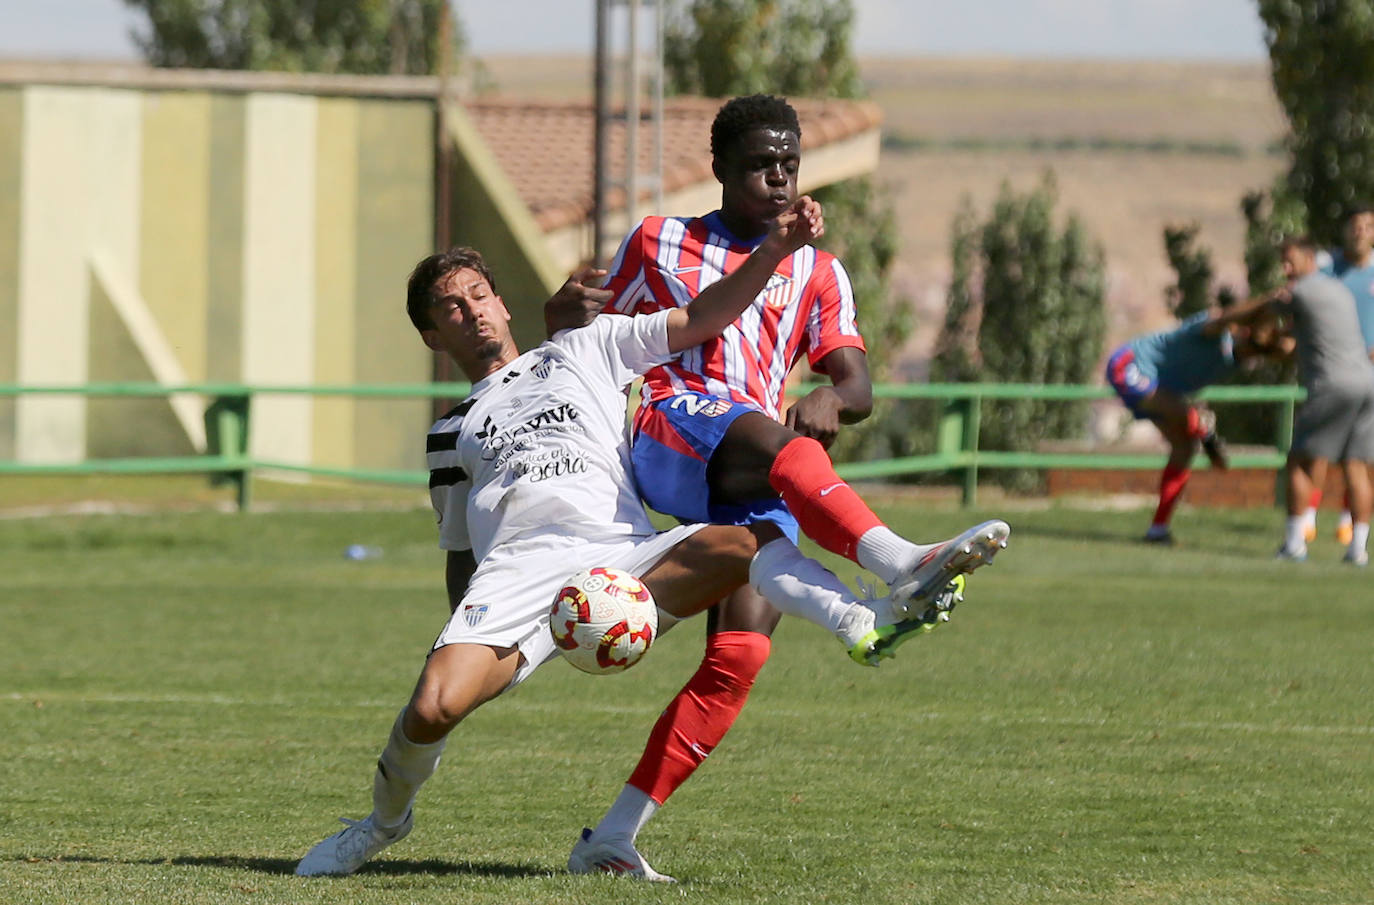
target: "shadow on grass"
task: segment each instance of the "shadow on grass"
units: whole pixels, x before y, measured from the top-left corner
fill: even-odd
[[[0,860],[14,862],[41,863],[78,863],[144,865],[163,865],[222,868],[268,874],[293,875],[299,859],[261,858],[228,855],[206,856],[185,855],[162,858],[124,858],[77,855],[48,856],[12,855]],[[510,864],[486,862],[452,862],[433,859],[421,860],[390,859],[363,865],[357,875],[458,875],[509,878],[547,877],[552,873],[549,869],[529,864]]]

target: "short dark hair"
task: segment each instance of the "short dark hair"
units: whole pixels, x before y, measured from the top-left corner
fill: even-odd
[[[1367,200],[1359,200],[1346,207],[1344,215],[1344,219],[1348,221],[1356,215],[1374,213],[1374,204]]]
[[[770,95],[757,94],[730,99],[718,111],[711,126],[711,152],[714,157],[719,157],[728,152],[744,133],[761,128],[775,128],[793,132],[800,139],[801,129],[796,112],[786,100]]]
[[[436,286],[440,279],[457,270],[470,269],[481,275],[495,293],[496,288],[494,279],[481,254],[473,248],[460,246],[428,256],[417,264],[408,278],[406,305],[407,313],[416,329],[420,331],[433,329],[434,325],[428,310],[437,301]]]
[[[1311,236],[1306,234],[1300,234],[1286,237],[1280,242],[1279,247],[1281,251],[1286,251],[1292,248],[1297,248],[1307,253],[1315,255],[1317,251],[1317,244]]]

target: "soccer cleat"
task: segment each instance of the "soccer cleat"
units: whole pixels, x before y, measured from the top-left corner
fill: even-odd
[[[1167,528],[1158,531],[1152,526],[1142,538],[1144,543],[1166,546],[1172,546],[1176,543],[1171,531]]]
[[[1304,542],[1308,544],[1312,543],[1317,539],[1318,531],[1315,520],[1311,521],[1306,521],[1303,526],[1303,534]],[[1348,539],[1342,543],[1348,544],[1350,539]],[[1338,537],[1340,532],[1338,527]]]
[[[677,882],[673,877],[656,872],[626,838],[592,841],[592,829],[583,828],[581,836],[570,854],[567,867],[570,873],[583,874],[602,872],[620,876],[628,876],[652,882],[671,883]]]
[[[932,598],[942,591],[959,574],[972,572],[976,568],[990,563],[997,552],[1006,547],[1010,529],[1004,521],[991,520],[969,529],[950,541],[934,546],[906,573],[897,577],[890,586],[890,600],[899,617],[911,616],[913,612],[924,613]]]
[[[1338,543],[1344,546],[1349,546],[1353,539],[1353,522],[1342,522],[1337,525],[1336,534],[1336,539]]]
[[[881,659],[892,658],[897,647],[913,637],[929,632],[943,622],[949,621],[951,610],[964,599],[966,580],[963,574],[955,576],[940,593],[931,598],[929,605],[917,618],[903,618],[889,597],[857,603],[846,613],[836,634],[845,645],[850,658],[861,665],[877,667]]]
[[[1225,442],[1221,436],[1213,431],[1202,438],[1201,445],[1213,468],[1220,470],[1229,470],[1229,458]]]
[[[1308,555],[1306,548],[1299,550],[1290,550],[1285,546],[1280,546],[1276,553],[1274,558],[1278,561],[1297,562],[1306,562]]]
[[[295,873],[301,876],[346,875],[354,872],[364,863],[386,847],[402,839],[412,830],[413,814],[409,811],[400,825],[389,832],[375,825],[371,815],[361,820],[340,819],[347,827],[319,843],[298,863]]]
[[[1344,555],[1341,562],[1358,567],[1366,567],[1369,563],[1369,555],[1366,549],[1357,551],[1348,549]]]

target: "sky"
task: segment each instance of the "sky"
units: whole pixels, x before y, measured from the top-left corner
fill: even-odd
[[[854,47],[858,55],[983,55],[1066,58],[1259,60],[1266,56],[1254,0],[952,0],[852,0],[856,11]],[[138,53],[128,31],[144,20],[119,0],[0,0],[0,57],[48,59],[137,59]],[[453,0],[474,54],[591,52],[593,25],[593,0]]]

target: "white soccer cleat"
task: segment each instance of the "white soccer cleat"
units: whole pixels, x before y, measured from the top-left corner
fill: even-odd
[[[413,828],[413,813],[408,812],[402,823],[389,832],[375,825],[371,815],[361,820],[340,819],[347,827],[322,841],[312,848],[298,864],[295,873],[300,876],[346,875],[352,873],[383,849],[405,837]]]
[[[957,575],[969,573],[981,566],[989,564],[997,553],[1006,547],[1010,529],[1004,521],[990,520],[967,530],[955,538],[934,547],[909,571],[897,577],[890,586],[890,598],[894,609],[900,616],[920,616],[928,607],[930,600],[944,589]]]
[[[592,829],[584,828],[570,855],[567,866],[570,873],[579,874],[602,872],[620,876],[628,876],[652,882],[676,883],[675,878],[656,872],[637,851],[629,840],[621,838],[592,841]]]
[[[903,618],[889,597],[860,601],[854,604],[844,616],[836,634],[845,646],[850,658],[861,665],[878,666],[881,659],[893,657],[897,647],[912,637],[929,632],[950,618],[950,611],[963,600],[966,580],[960,573],[943,590],[928,601],[926,609],[918,616]]]

